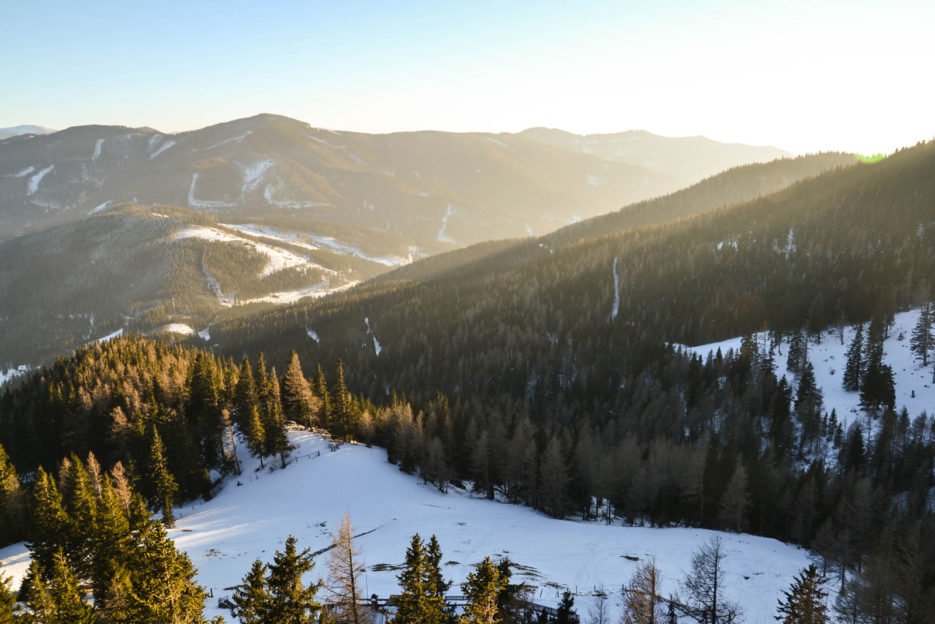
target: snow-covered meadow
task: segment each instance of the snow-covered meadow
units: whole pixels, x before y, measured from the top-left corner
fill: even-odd
[[[397,591],[396,574],[412,534],[437,535],[443,551],[445,577],[455,582],[450,593],[457,593],[471,566],[486,556],[507,557],[522,566],[516,576],[534,586],[535,602],[555,606],[566,587],[575,593],[576,609],[586,622],[595,589],[608,592],[612,622],[621,608],[620,586],[628,582],[638,563],[654,556],[662,572],[664,592],[675,592],[689,567],[692,552],[715,535],[721,535],[725,548],[725,594],[743,607],[745,623],[772,623],[778,598],[809,560],[807,551],[771,539],[688,528],[640,528],[570,520],[555,520],[526,507],[486,500],[453,488],[446,494],[389,464],[382,449],[346,444],[332,452],[330,441],[311,432],[293,429],[289,434],[294,447],[288,467],[280,470],[278,459],[268,460],[265,470],[240,447],[243,475],[230,478],[212,501],[188,504],[177,509],[177,526],[170,534],[199,568],[198,580],[215,595],[208,603],[211,614],[230,614],[217,608],[217,598],[229,596],[256,557],[269,562],[290,533],[313,552],[327,547],[344,513],[349,511],[367,567],[364,591],[384,597]],[[25,544],[0,550],[4,573],[21,579],[29,560]],[[321,555],[309,580],[326,575],[326,557]]]

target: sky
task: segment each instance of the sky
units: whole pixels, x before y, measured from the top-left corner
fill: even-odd
[[[85,124],[148,126],[167,132],[188,130],[264,112],[286,115],[324,128],[370,132],[421,130],[512,132],[535,126],[555,127],[582,134],[640,129],[668,136],[705,136],[722,141],[774,145],[796,153],[830,150],[882,153],[935,137],[935,82],[930,77],[935,54],[935,1],[787,0],[528,1],[274,1],[46,2],[35,0],[0,5],[0,86],[0,127],[34,123],[58,129]]]

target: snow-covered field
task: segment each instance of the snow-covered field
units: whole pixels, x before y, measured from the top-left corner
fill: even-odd
[[[445,577],[455,582],[450,593],[459,593],[471,565],[488,555],[508,558],[525,567],[516,576],[535,586],[535,602],[556,606],[564,587],[576,593],[575,607],[586,622],[594,589],[603,588],[609,595],[612,622],[621,608],[620,586],[627,583],[639,562],[653,556],[662,572],[664,593],[674,592],[689,567],[691,553],[716,534],[722,537],[726,552],[725,594],[742,605],[748,624],[771,624],[778,598],[809,560],[806,551],[771,539],[685,528],[661,529],[609,526],[602,523],[552,519],[526,507],[490,501],[453,489],[447,495],[388,464],[384,450],[347,444],[332,453],[329,441],[311,432],[294,430],[289,433],[295,449],[287,469],[278,470],[278,458],[270,460],[265,471],[239,447],[245,470],[239,478],[230,478],[215,499],[177,508],[177,526],[171,533],[178,546],[189,554],[199,571],[198,580],[216,596],[208,602],[211,614],[229,614],[216,609],[217,598],[230,595],[256,557],[268,562],[290,533],[313,552],[330,545],[330,537],[345,512],[349,512],[357,534],[367,533],[356,539],[367,565],[364,592],[384,596],[397,591],[396,571],[385,567],[401,565],[411,536],[417,532],[426,538],[435,533],[442,547]],[[28,562],[24,544],[0,550],[4,573],[21,579]],[[325,555],[321,555],[308,581],[327,574]]]
[[[918,321],[920,310],[916,309],[894,315],[894,323],[884,344],[884,363],[892,367],[894,376],[897,412],[905,406],[912,418],[924,411],[929,415],[935,415],[935,386],[932,382],[932,369],[933,363],[931,357],[927,368],[923,368],[920,361],[915,359],[910,349],[910,341],[913,329]],[[845,326],[844,331],[844,340],[842,345],[840,331],[835,328],[823,331],[820,336],[820,343],[809,339],[807,350],[809,361],[813,364],[816,382],[822,393],[825,411],[835,410],[838,419],[844,428],[860,416],[860,404],[859,393],[845,391],[842,386],[847,354],[856,330],[854,326]],[[680,347],[704,357],[720,349],[725,356],[730,349],[737,350],[741,347],[742,336],[698,347]],[[784,340],[781,345],[781,352],[775,353],[776,376],[785,376],[795,390],[798,385],[796,378],[787,368],[788,341]],[[768,348],[768,335],[760,332],[756,337],[762,351]],[[867,327],[865,323],[863,336],[866,341]]]

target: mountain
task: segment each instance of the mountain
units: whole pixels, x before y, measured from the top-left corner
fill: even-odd
[[[254,313],[257,307],[284,304],[345,288],[421,258],[482,241],[547,233],[559,226],[682,187],[687,180],[665,171],[602,158],[540,140],[531,132],[508,134],[417,132],[376,135],[322,130],[285,117],[262,115],[171,136],[149,128],[81,126],[42,136],[20,136],[0,141],[0,269],[1,369],[32,362],[120,330],[204,332],[217,319]],[[848,160],[846,156],[777,161],[772,167],[734,174],[739,194],[725,195],[725,201],[755,196]],[[753,150],[734,159],[757,158],[765,154]],[[654,138],[654,148],[680,139]],[[707,156],[688,152],[680,163]],[[479,253],[469,248],[458,259]]]
[[[676,138],[664,137],[644,131],[631,131],[619,133],[579,135],[555,129],[543,128],[531,128],[519,134],[561,149],[596,156],[605,160],[614,161],[647,168],[651,171],[663,172],[691,183],[739,165],[791,157],[789,153],[775,147],[720,143],[701,136]]]
[[[0,128],[0,140],[16,136],[31,134],[34,135],[41,135],[55,132],[55,129],[37,125],[21,125],[13,127]]]
[[[402,236],[426,252],[493,239],[539,233],[684,186],[682,179],[668,173],[557,148],[520,135],[464,134],[417,132],[376,135],[322,130],[288,118],[264,115],[170,136],[147,128],[89,126],[72,128],[46,136],[11,139],[0,142],[0,231],[5,237],[79,219],[105,207],[125,203],[180,206],[203,212],[241,218],[311,218],[324,225],[361,228]]]

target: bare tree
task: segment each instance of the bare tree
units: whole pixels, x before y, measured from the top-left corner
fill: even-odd
[[[725,598],[723,594],[723,579],[724,575],[723,564],[725,554],[722,542],[720,537],[715,537],[703,545],[692,555],[691,569],[682,585],[687,594],[685,609],[685,614],[701,624],[732,624],[740,621],[741,612],[739,607]]]
[[[628,586],[624,589],[625,607],[623,619],[624,624],[663,624],[665,620],[665,599],[659,594],[661,583],[661,575],[654,558],[638,566]]]
[[[602,586],[595,594],[595,600],[589,611],[589,624],[609,624],[610,620],[609,615],[609,611],[607,603],[608,597]]]
[[[353,544],[353,529],[348,512],[342,519],[337,534],[332,534],[333,546],[329,552],[328,567],[328,582],[326,587],[331,596],[328,602],[330,606],[332,619],[340,624],[369,624],[372,620],[372,614],[368,607],[360,604],[363,593],[358,585],[366,569],[359,549]]]

